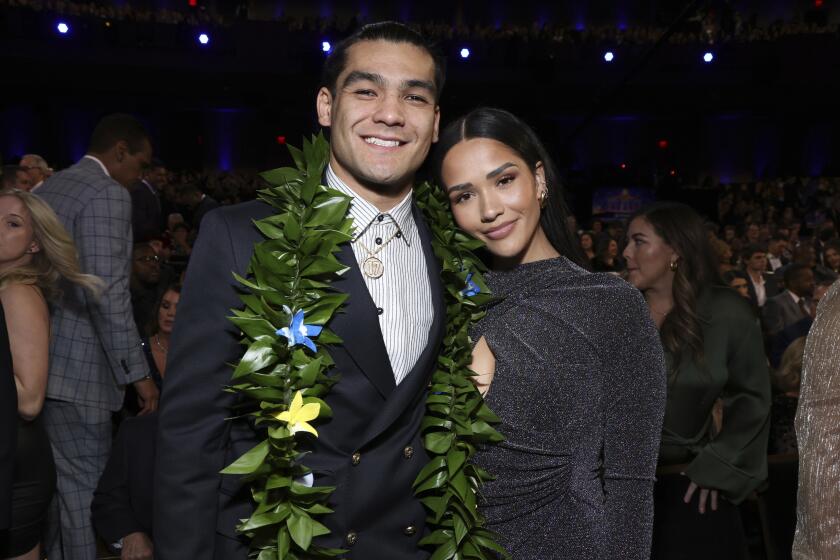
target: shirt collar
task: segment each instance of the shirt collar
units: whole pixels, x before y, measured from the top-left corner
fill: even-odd
[[[409,247],[413,240],[413,233],[416,229],[412,211],[413,191],[409,192],[403,199],[387,212],[382,212],[374,205],[360,196],[338,177],[332,169],[331,165],[328,165],[326,172],[327,185],[332,188],[352,198],[349,211],[356,228],[356,237],[360,236],[380,215],[389,216],[394,222],[401,233],[401,237]]]
[[[796,304],[798,305],[801,298],[790,290],[787,290],[787,292]]]
[[[101,160],[87,153],[84,157],[92,160],[98,164],[99,165],[106,176],[111,177],[111,176],[105,165],[103,164]]]

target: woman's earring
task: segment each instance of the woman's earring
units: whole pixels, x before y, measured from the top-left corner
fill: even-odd
[[[548,200],[548,194],[547,190],[543,190],[540,195],[539,199],[541,208],[545,208],[546,205]]]
[[[673,272],[675,272],[678,270],[679,266],[678,262],[676,261],[671,261],[669,265],[669,269]]]

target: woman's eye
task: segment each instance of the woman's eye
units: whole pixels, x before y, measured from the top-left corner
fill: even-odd
[[[510,175],[505,175],[500,178],[497,183],[499,186],[503,186],[508,184],[512,182],[512,181],[516,178]]]
[[[463,193],[456,197],[455,202],[457,204],[468,200],[472,197],[472,193],[466,192],[468,193]]]

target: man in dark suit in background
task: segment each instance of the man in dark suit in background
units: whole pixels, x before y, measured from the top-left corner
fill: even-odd
[[[80,289],[68,288],[61,299],[52,306],[49,374],[43,417],[53,450],[57,473],[57,491],[47,525],[46,546],[50,560],[90,560],[96,557],[96,541],[90,518],[90,505],[94,489],[109,455],[112,435],[111,414],[122,407],[126,384],[134,383],[143,413],[157,409],[158,390],[151,379],[132,314],[128,275],[132,248],[131,203],[127,186],[135,182],[150,161],[152,148],[146,130],[132,116],[119,114],[103,117],[93,132],[87,154],[77,163],[47,179],[37,192],[53,209],[75,242],[83,272],[101,277],[107,289],[97,298]]]
[[[354,197],[348,214],[353,217],[359,242],[342,244],[338,258],[350,269],[331,285],[351,297],[328,325],[344,342],[329,349],[341,377],[325,398],[334,418],[317,425],[318,433],[304,462],[314,471],[314,485],[338,487],[331,497],[332,514],[319,518],[332,532],[319,540],[319,545],[349,549],[344,558],[394,560],[428,558],[416,544],[424,534],[426,514],[411,485],[428,459],[418,430],[425,411],[424,396],[439,350],[445,319],[439,264],[432,252],[430,233],[411,197],[414,176],[437,137],[439,120],[438,100],[443,83],[442,61],[419,35],[403,25],[391,22],[365,26],[337,47],[327,59],[316,105],[320,124],[330,128],[331,150],[326,183]],[[256,243],[265,240],[252,223],[275,212],[264,202],[251,202],[210,212],[204,221],[190,263],[171,346],[159,419],[154,517],[155,559],[244,560],[248,545],[236,532],[236,524],[253,510],[249,487],[238,476],[219,475],[219,471],[264,438],[246,419],[226,420],[237,397],[223,391],[233,372],[229,365],[244,354],[238,330],[227,318],[231,308],[242,307],[231,271],[244,275]],[[381,278],[364,277],[359,263],[368,256],[359,243],[372,247],[378,239],[403,232],[379,252],[386,270]]]
[[[218,202],[204,193],[196,186],[192,184],[187,184],[179,187],[177,192],[178,200],[178,204],[189,209],[190,213],[189,221],[194,233],[199,232],[201,222],[207,213],[219,206]]]
[[[769,299],[762,311],[762,318],[765,331],[768,337],[774,337],[780,333],[786,328],[804,319],[813,318],[816,310],[811,299],[815,286],[814,271],[809,267],[802,264],[792,264],[785,269],[784,277],[785,291]]]
[[[132,205],[132,226],[134,237],[134,243],[145,242],[160,236],[165,226],[162,215],[161,206],[161,192],[167,184],[167,170],[161,161],[155,159],[149,168],[145,171],[142,179],[134,183],[129,189]]]
[[[127,418],[121,424],[106,466],[95,491],[91,509],[93,523],[98,533],[112,548],[119,549],[123,558],[153,558],[152,508],[154,491],[155,438],[157,426],[157,412],[146,415]]]
[[[763,246],[756,244],[748,244],[742,251],[741,255],[746,275],[749,281],[748,284],[750,299],[756,308],[762,308],[768,299],[778,294],[780,289],[777,277],[772,273],[766,272],[767,264],[767,251]]]

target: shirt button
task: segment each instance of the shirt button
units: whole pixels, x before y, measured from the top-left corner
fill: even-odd
[[[375,240],[375,242],[377,245],[381,245],[383,241],[381,237],[377,237]]]
[[[410,525],[406,527],[405,527],[403,531],[406,536],[412,536],[416,534],[417,530],[415,526],[411,525]]]
[[[406,459],[410,459],[413,457],[414,451],[412,446],[406,446],[403,451],[404,458]]]
[[[345,538],[345,542],[347,546],[352,546],[357,543],[358,537],[357,532],[351,531],[346,534]]]
[[[398,231],[395,235],[396,238],[400,238],[402,237],[402,233]]]
[[[377,221],[381,222],[383,221],[385,216],[381,214],[377,216]]]
[[[377,307],[376,310],[378,315],[382,315],[384,313],[384,309],[381,307]]]
[[[361,456],[360,452],[354,452],[351,457],[351,462],[353,466],[357,466],[360,462],[361,458]]]

